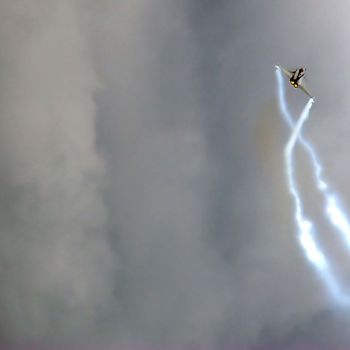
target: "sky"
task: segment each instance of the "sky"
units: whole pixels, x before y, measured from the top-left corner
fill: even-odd
[[[305,65],[307,86],[316,99],[304,133],[314,144],[324,166],[324,175],[340,197],[345,208],[350,208],[350,192],[347,173],[350,123],[347,89],[349,78],[348,15],[350,4],[339,2],[331,5],[323,0],[312,0],[298,5],[295,1],[181,0],[129,0],[124,2],[109,0],[0,0],[0,268],[0,343],[11,345],[44,344],[48,347],[94,346],[98,348],[178,348],[199,345],[207,349],[250,349],[343,348],[349,345],[350,308],[340,307],[329,296],[322,282],[304,257],[297,242],[292,200],[287,189],[284,169],[283,150],[290,134],[278,109],[275,63],[290,69]],[[316,221],[322,242],[346,290],[350,290],[348,256],[323,217],[320,198],[313,186],[311,170],[299,149],[296,160],[298,178],[308,212]],[[298,117],[308,98],[295,89],[287,89],[288,103],[294,115]]]

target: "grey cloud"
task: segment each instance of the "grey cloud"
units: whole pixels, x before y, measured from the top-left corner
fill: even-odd
[[[291,201],[285,187],[282,151],[289,132],[280,119],[275,99],[274,64],[307,65],[309,74],[309,87],[318,97],[305,133],[316,143],[326,165],[327,175],[342,193],[345,203],[347,197],[346,168],[347,102],[345,85],[348,73],[335,74],[335,62],[345,65],[349,54],[345,44],[345,4],[334,6],[329,12],[329,4],[315,0],[297,7],[293,1],[277,2],[134,0],[125,2],[69,1],[56,2],[2,1],[0,28],[2,76],[0,157],[1,277],[0,301],[5,311],[1,317],[1,332],[5,340],[85,341],[92,340],[115,344],[136,343],[175,345],[201,343],[215,347],[232,344],[288,347],[297,344],[347,344],[348,317],[331,304],[320,281],[304,259],[295,240]],[[307,202],[318,222],[322,223],[317,196],[310,186],[310,170],[299,153],[298,165]],[[296,114],[305,102],[304,96],[290,93],[290,105]],[[327,15],[336,33],[321,25]],[[340,253],[334,261],[346,265],[346,259]],[[326,236],[327,228],[322,225],[322,234]]]
[[[97,79],[85,54],[85,46],[78,20],[78,13],[73,3],[67,0],[59,3],[37,1],[30,3],[17,1],[1,3],[1,44],[4,49],[1,54],[2,67],[1,130],[1,191],[2,195],[1,232],[1,337],[7,341],[51,340],[75,336],[88,329],[95,329],[99,314],[112,294],[111,276],[115,273],[115,257],[108,244],[106,233],[106,215],[100,192],[104,179],[104,164],[95,147],[95,105],[93,97],[97,85]]]

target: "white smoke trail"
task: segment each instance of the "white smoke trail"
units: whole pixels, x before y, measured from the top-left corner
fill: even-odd
[[[310,100],[304,109],[300,118],[297,123],[291,136],[287,144],[285,151],[286,171],[289,190],[295,201],[295,217],[296,223],[299,229],[299,241],[309,261],[320,269],[327,267],[327,263],[323,254],[317,246],[313,237],[313,226],[310,220],[306,219],[303,213],[303,208],[300,196],[295,181],[293,166],[293,152],[297,138],[298,138],[302,127],[309,115],[309,111],[314,100]]]
[[[285,153],[286,169],[288,185],[289,190],[295,201],[295,219],[298,229],[298,239],[305,255],[312,265],[313,265],[327,287],[332,296],[341,303],[349,302],[348,298],[344,296],[340,290],[339,285],[335,277],[331,271],[328,261],[318,244],[314,236],[314,227],[311,221],[304,216],[302,201],[295,181],[293,161],[293,152],[297,140],[300,136],[302,126],[309,116],[309,113],[313,103],[313,99],[310,99],[304,109],[294,129],[285,149]]]
[[[308,259],[319,268],[322,269],[327,266],[326,259],[317,247],[312,236],[313,226],[311,222],[304,217],[302,204],[298,190],[295,181],[293,169],[293,152],[297,138],[304,123],[309,115],[309,111],[314,100],[310,100],[304,109],[300,118],[297,123],[285,149],[285,156],[287,176],[289,190],[295,201],[295,219],[300,232],[299,235],[300,242],[305,252]]]
[[[329,186],[322,175],[322,166],[314,148],[311,143],[305,140],[299,132],[298,138],[301,145],[309,156],[313,166],[316,186],[323,196],[324,202],[324,211],[329,222],[336,228],[342,239],[345,243],[350,252],[350,221],[341,206],[337,195],[329,191]],[[281,111],[286,122],[292,128],[294,127],[294,123],[286,105],[282,75],[280,68],[276,65],[276,74],[279,88],[278,91],[278,98]]]
[[[276,74],[278,79],[279,87],[278,94],[280,107],[284,118],[293,131],[285,149],[286,172],[289,190],[295,201],[295,219],[298,229],[298,239],[304,253],[308,260],[316,270],[326,286],[329,292],[336,301],[341,304],[349,304],[350,300],[348,296],[343,293],[336,278],[332,272],[326,257],[319,246],[314,234],[314,227],[311,221],[304,216],[301,198],[295,181],[293,159],[293,152],[297,139],[301,144],[310,156],[315,174],[315,178],[317,187],[326,197],[333,206],[331,207],[332,215],[328,216],[329,219],[334,218],[332,222],[336,227],[335,223],[344,228],[350,229],[350,226],[344,218],[339,212],[337,202],[332,199],[336,197],[328,195],[326,182],[322,178],[322,169],[316,153],[310,143],[305,140],[301,134],[302,126],[309,116],[310,110],[314,101],[310,99],[304,109],[298,121],[294,127],[293,120],[288,111],[285,100],[281,74],[278,68]]]

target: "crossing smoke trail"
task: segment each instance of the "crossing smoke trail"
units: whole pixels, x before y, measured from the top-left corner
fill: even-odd
[[[340,304],[349,303],[349,298],[342,293],[338,283],[330,267],[326,257],[317,243],[314,233],[314,227],[311,221],[304,216],[301,198],[295,181],[293,161],[293,151],[298,138],[302,144],[310,153],[311,150],[313,157],[310,159],[318,161],[311,145],[304,140],[301,135],[302,126],[309,116],[309,113],[313,103],[313,99],[310,99],[304,109],[298,121],[294,127],[293,132],[289,140],[285,149],[286,172],[289,190],[294,199],[295,205],[295,219],[298,229],[298,239],[304,253],[308,260],[317,271],[332,296]],[[282,84],[280,74],[278,70],[277,74],[279,83],[279,100],[283,116],[291,127],[293,127],[293,122],[285,104],[283,91],[281,91]],[[318,167],[314,167],[318,181],[322,181],[320,176],[321,172],[321,167],[317,161]],[[322,186],[326,191],[327,185]]]
[[[340,204],[337,195],[329,191],[329,187],[328,185],[322,176],[322,167],[315,150],[309,142],[304,139],[301,133],[299,133],[298,138],[301,145],[310,157],[314,171],[316,186],[324,198],[325,205],[324,206],[324,211],[330,223],[334,226],[350,252],[350,222]],[[285,120],[291,129],[294,127],[294,122],[288,110],[285,100],[284,88],[282,74],[279,67],[276,65],[276,74],[278,82],[278,98],[281,111]]]
[[[307,258],[317,270],[331,293],[336,299],[340,300],[344,299],[339,290],[339,287],[335,278],[330,269],[327,259],[318,245],[314,235],[314,227],[311,221],[304,216],[303,207],[297,186],[295,182],[295,178],[293,170],[293,152],[297,140],[300,136],[300,133],[303,125],[309,116],[309,113],[313,103],[313,99],[310,99],[303,111],[294,129],[285,149],[285,155],[287,178],[289,190],[295,201],[295,220],[298,227],[298,240]]]

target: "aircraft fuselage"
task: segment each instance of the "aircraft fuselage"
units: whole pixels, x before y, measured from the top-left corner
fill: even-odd
[[[300,68],[291,72],[290,82],[291,84],[294,88],[298,88],[301,84],[305,74],[305,68]]]

